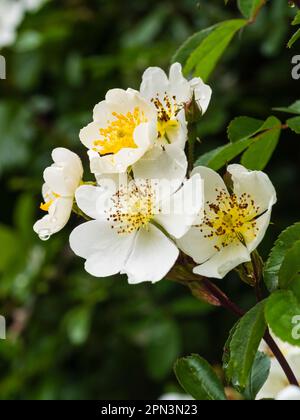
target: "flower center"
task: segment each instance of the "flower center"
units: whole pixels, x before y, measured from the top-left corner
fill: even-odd
[[[259,208],[249,194],[245,193],[238,197],[234,194],[228,196],[228,193],[224,190],[216,189],[217,194],[217,200],[213,203],[207,202],[203,224],[198,226],[204,234],[204,238],[217,240],[215,247],[219,252],[222,247],[226,247],[235,242],[240,242],[244,244],[255,239],[259,230],[257,226],[256,220],[259,213]]]
[[[158,128],[158,137],[161,138],[165,136],[168,130],[178,128],[179,124],[177,119],[177,115],[180,109],[176,101],[176,96],[173,96],[171,100],[169,96],[166,92],[162,102],[159,98],[159,95],[158,95],[150,100],[155,106],[157,111],[158,119],[157,130]]]
[[[119,234],[130,234],[142,228],[146,228],[153,217],[155,213],[155,199],[156,195],[155,190],[155,185],[149,179],[138,184],[132,181],[128,186],[122,187],[112,196],[112,206],[109,210],[107,219],[111,224],[111,228],[116,229]]]
[[[114,112],[112,114],[116,119],[112,121],[108,121],[108,126],[99,130],[102,139],[95,140],[93,150],[101,154],[101,155],[114,154],[118,153],[122,148],[138,148],[134,140],[134,132],[137,126],[147,121],[144,112],[137,107],[132,112],[128,112],[125,115]]]
[[[45,195],[46,200],[45,202],[40,204],[40,209],[46,212],[48,212],[51,206],[55,201],[57,199],[61,197],[60,195],[53,192],[50,192]]]

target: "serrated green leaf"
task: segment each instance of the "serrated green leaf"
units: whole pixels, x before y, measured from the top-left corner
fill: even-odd
[[[270,358],[264,353],[258,352],[256,355],[249,379],[245,390],[244,395],[247,400],[254,400],[261,389],[267,380],[270,372],[271,364]]]
[[[179,359],[175,364],[174,368],[176,376],[180,384],[187,393],[197,400],[227,400],[221,382],[212,368],[206,360],[197,355],[192,355],[190,356]]]
[[[265,265],[264,274],[264,280],[267,287],[270,292],[275,291],[279,286],[279,273],[280,269],[285,257],[288,252],[292,247],[296,241],[300,240],[300,222],[289,227],[280,234],[273,248]]]
[[[279,272],[279,284],[280,288],[285,289],[289,287],[298,276],[299,279],[300,269],[300,240],[293,244],[292,248],[288,251],[284,259]]]
[[[298,100],[294,102],[294,103],[287,107],[282,107],[272,108],[276,111],[293,114],[300,114],[300,100]]]
[[[289,128],[293,131],[298,134],[300,134],[300,116],[298,117],[294,117],[287,120],[286,122]]]
[[[272,294],[268,299],[266,304],[265,311],[266,320],[268,324],[276,336],[282,340],[296,346],[300,347],[300,340],[293,334],[295,325],[294,319],[300,316],[300,303],[299,301],[292,291],[277,291]]]
[[[239,9],[244,16],[248,19],[250,19],[254,17],[262,6],[265,4],[265,0],[238,0],[238,5]]]
[[[232,120],[228,127],[227,132],[229,140],[233,143],[251,137],[261,130],[262,125],[263,127],[264,121],[262,120],[256,119],[245,116],[241,116],[236,118]]]
[[[228,144],[224,146],[219,147],[203,155],[196,161],[195,166],[207,166],[216,171],[220,169],[232,160],[238,156],[253,143],[253,139],[245,139],[238,142]]]
[[[215,25],[200,31],[194,34],[190,37],[181,45],[172,58],[171,62],[173,63],[178,62],[182,64],[183,65],[185,64],[192,53],[202,42],[211,32],[213,32],[218,25]]]
[[[184,67],[184,73],[187,74],[192,73],[196,76],[200,77],[205,81],[206,81],[215,67],[218,61],[229,44],[235,33],[245,25],[248,21],[241,19],[236,19],[223,22],[215,26],[213,30],[209,32],[207,36],[201,41],[199,46],[191,53]]]
[[[288,47],[291,48],[294,44],[300,37],[300,29],[298,29],[293,35],[289,41],[288,43]]]
[[[265,302],[260,302],[241,318],[234,331],[229,346],[229,360],[227,366],[225,366],[227,378],[232,382],[233,386],[241,391],[244,390],[247,385],[251,371],[257,352],[260,343],[264,335],[266,328],[264,313]]]
[[[260,134],[256,137],[256,141],[246,150],[241,160],[241,164],[249,169],[254,170],[263,170],[268,163],[278,143],[280,137],[281,131],[281,123],[278,119],[274,117],[270,117],[262,128],[262,130],[267,130]]]

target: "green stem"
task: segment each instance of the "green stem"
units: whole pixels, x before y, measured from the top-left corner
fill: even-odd
[[[280,349],[271,335],[269,329],[267,329],[264,336],[265,341],[278,361],[288,380],[290,384],[298,387],[299,385],[298,381],[286,359]],[[207,289],[209,290],[216,299],[218,299],[222,306],[224,308],[240,318],[246,313],[228,298],[229,297],[221,291],[212,283],[207,279],[203,279],[202,281]]]

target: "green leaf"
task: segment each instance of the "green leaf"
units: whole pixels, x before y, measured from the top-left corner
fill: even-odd
[[[238,5],[239,9],[244,16],[248,19],[253,19],[261,7],[265,4],[265,0],[238,0]]]
[[[271,364],[270,358],[264,353],[258,352],[256,355],[255,359],[250,375],[244,394],[245,398],[248,400],[254,400],[261,389],[267,380],[270,372]]]
[[[266,320],[272,330],[277,337],[284,341],[296,346],[300,347],[300,342],[299,337],[294,335],[295,321],[296,317],[299,317],[300,313],[300,303],[299,301],[292,291],[277,291],[272,294],[268,299],[266,305],[265,312]]]
[[[3,225],[0,225],[0,242],[1,246],[0,259],[0,272],[4,270],[5,270],[9,263],[11,263],[16,254],[16,246],[18,243],[18,239],[15,234],[13,230]]]
[[[222,55],[229,44],[235,33],[245,25],[248,21],[241,19],[236,19],[219,23],[219,24],[215,26],[213,30],[207,32],[208,35],[201,41],[199,45],[190,55],[184,67],[184,73],[188,74],[192,72],[195,76],[201,77],[205,81],[207,80]]]
[[[174,362],[180,354],[180,338],[178,326],[172,319],[161,319],[159,323],[152,324],[143,332],[147,337],[147,345],[145,349],[145,356],[148,373],[155,380],[160,380],[166,377],[172,369]]]
[[[265,266],[264,273],[264,280],[267,287],[270,292],[275,291],[279,286],[279,273],[280,269],[285,257],[288,252],[293,246],[296,241],[300,240],[300,222],[289,227],[280,234],[270,254]]]
[[[294,117],[292,118],[287,120],[286,122],[290,129],[294,131],[295,133],[300,134],[300,117]]]
[[[245,151],[242,160],[243,165],[251,169],[263,170],[268,162],[277,144],[281,130],[281,123],[276,117],[270,116],[265,122],[263,121],[247,117],[239,117],[234,119],[228,126],[228,136],[231,142],[224,146],[219,147],[199,157],[194,166],[202,165],[210,167],[211,169],[218,170]],[[259,152],[259,156],[255,155]]]
[[[69,338],[73,345],[82,345],[87,339],[90,331],[91,321],[91,317],[92,313],[91,311],[91,307],[87,306],[83,306],[81,307],[77,307],[72,310],[68,312],[64,320],[64,324]]]
[[[291,48],[294,44],[300,37],[300,29],[298,29],[293,35],[289,41],[288,43],[288,47]]]
[[[0,124],[1,130],[0,153],[0,177],[4,170],[23,164],[29,159],[29,146],[32,141],[34,130],[32,124],[32,116],[28,107],[10,102],[0,102]]]
[[[194,34],[185,41],[176,52],[172,58],[171,63],[179,62],[183,65],[185,64],[192,53],[203,41],[209,34],[215,30],[218,25],[215,25],[200,31]]]
[[[238,390],[244,390],[247,385],[251,371],[259,345],[264,335],[266,328],[264,313],[265,301],[258,304],[247,313],[240,320],[232,334],[231,340],[229,344],[229,356],[228,363],[224,365],[227,377]]]
[[[292,20],[292,25],[300,25],[300,11],[298,11],[293,21]]]
[[[289,287],[298,276],[299,278],[300,270],[300,240],[297,241],[287,253],[284,259],[279,272],[279,284],[280,288],[285,289]]]
[[[260,131],[261,127],[264,125],[264,121],[257,119],[251,118],[246,116],[242,116],[236,118],[232,120],[228,127],[227,132],[229,140],[233,143],[251,137]]]
[[[263,132],[256,137],[256,141],[248,148],[242,157],[241,162],[246,168],[253,170],[263,170],[268,163],[278,143],[280,137],[281,131],[281,121],[274,117],[269,117],[262,129],[266,129],[267,130]],[[268,129],[265,128],[268,123]]]
[[[214,371],[207,361],[197,355],[193,355],[179,359],[175,364],[174,368],[176,376],[180,384],[187,393],[197,400],[226,400],[224,389],[219,379]]]
[[[207,166],[216,171],[220,169],[232,160],[238,156],[253,143],[253,139],[244,139],[234,143],[230,143],[224,146],[219,147],[199,157],[199,159],[195,162],[195,166]]]
[[[293,114],[300,114],[300,100],[298,100],[294,102],[294,103],[287,107],[279,107],[273,109],[276,111]]]

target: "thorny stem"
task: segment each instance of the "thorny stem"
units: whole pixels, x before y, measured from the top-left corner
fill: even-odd
[[[278,361],[289,381],[291,385],[300,386],[290,366],[276,343],[272,337],[270,333],[269,329],[267,329],[264,336],[265,341],[274,355]],[[212,283],[207,279],[203,279],[202,281],[206,288],[212,293],[214,297],[218,299],[222,307],[228,310],[240,318],[246,313],[228,298],[229,297],[221,291]]]

